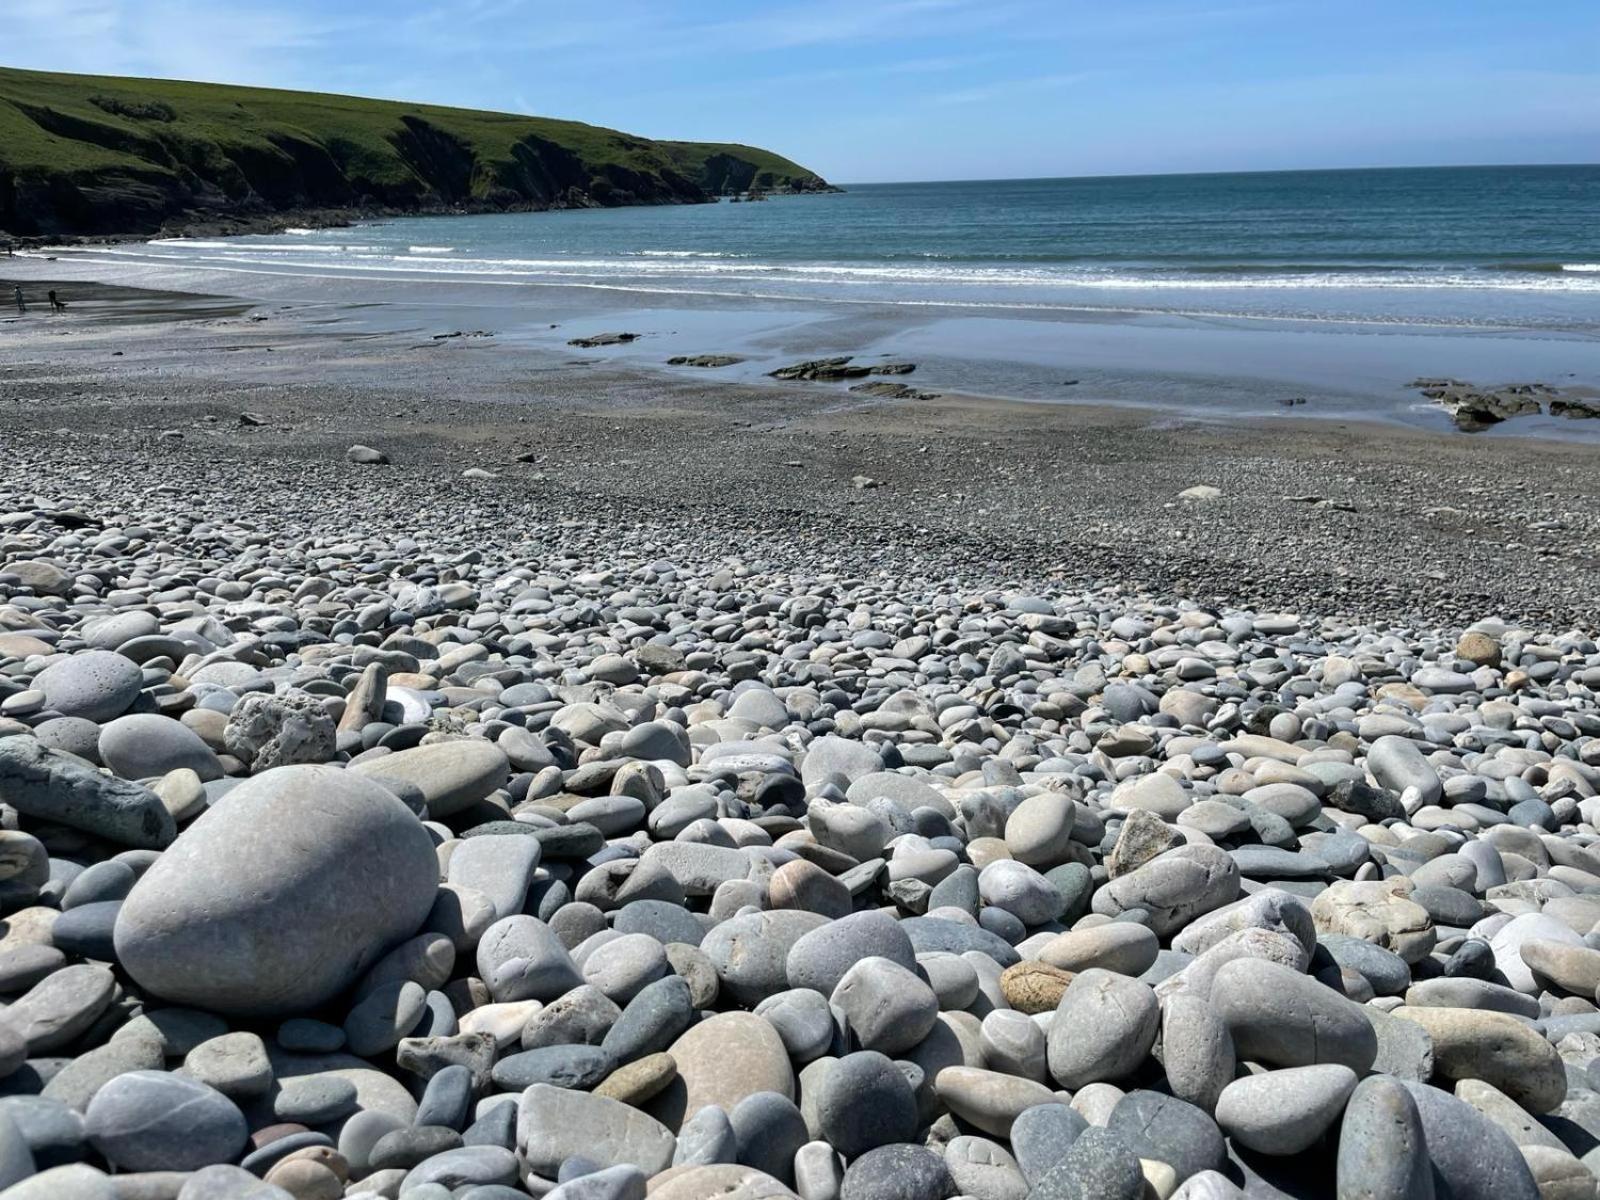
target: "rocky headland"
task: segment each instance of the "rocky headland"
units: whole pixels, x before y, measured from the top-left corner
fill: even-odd
[[[13,238],[28,246],[73,239],[102,240],[162,233],[207,236],[273,231],[291,226],[335,225],[399,214],[477,213],[709,202],[728,191],[819,192],[834,190],[820,176],[768,150],[735,144],[658,141],[569,121],[358,98],[187,82],[58,74],[0,68],[0,242]]]

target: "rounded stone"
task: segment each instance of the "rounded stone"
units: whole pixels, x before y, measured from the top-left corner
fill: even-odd
[[[691,987],[681,976],[669,975],[644,987],[627,1005],[605,1033],[601,1045],[617,1062],[622,1063],[663,1051],[694,1022],[696,1016]]]
[[[141,1070],[124,1073],[101,1087],[90,1102],[85,1117],[86,1133],[98,1152],[123,1171],[196,1170],[209,1165],[233,1161],[247,1142],[248,1130],[244,1116],[230,1099],[200,1082],[162,1071]]]
[[[582,970],[585,981],[594,986],[620,1006],[625,1006],[648,985],[668,974],[669,966],[662,943],[646,934],[623,934],[597,947],[585,959]]]
[[[983,867],[979,875],[979,892],[984,903],[1007,911],[1031,928],[1055,920],[1064,912],[1065,901],[1060,892],[1039,872],[1020,862],[1008,859],[999,859]]]
[[[519,914],[496,921],[481,937],[476,954],[477,974],[487,985],[495,1002],[526,1000],[552,1001],[584,983],[578,967],[556,933],[546,924],[533,916]]]
[[[843,1014],[862,1048],[892,1054],[903,1053],[922,1041],[932,1029],[939,1012],[938,999],[930,987],[917,974],[885,958],[867,957],[852,966],[831,994],[830,1003]]]
[[[922,1146],[898,1144],[878,1148],[856,1159],[846,1171],[840,1191],[840,1200],[947,1200],[955,1194],[955,1182],[943,1160]]]
[[[346,988],[392,946],[415,933],[431,909],[438,884],[438,865],[430,837],[404,805],[383,788],[332,767],[296,766],[269,772],[240,785],[193,823],[138,881],[123,904],[114,929],[118,961],[144,989],[171,1001],[233,1015],[276,1016],[313,1010]]]
[[[1180,1180],[1201,1172],[1221,1167],[1225,1160],[1225,1142],[1213,1118],[1197,1107],[1174,1097],[1148,1090],[1135,1090],[1122,1097],[1113,1108],[1105,1124],[1106,1131],[1115,1135],[1139,1158],[1170,1164]]]
[[[1053,1018],[1047,1039],[1049,1072],[1059,1085],[1072,1091],[1092,1082],[1117,1080],[1131,1074],[1150,1053],[1159,1025],[1159,1007],[1153,990],[1139,981],[1097,969],[1078,974],[1065,992]]]
[[[952,1065],[939,1070],[934,1080],[936,1092],[951,1112],[982,1131],[1001,1137],[1008,1136],[1015,1120],[1028,1109],[1052,1102],[1055,1096],[1050,1088],[1039,1082],[980,1068]]]
[[[741,1100],[760,1091],[773,1091],[792,1100],[795,1086],[794,1076],[784,1044],[769,1022],[751,1013],[726,1012],[705,1019],[678,1038],[668,1050],[678,1067],[678,1077],[649,1105],[649,1111],[670,1128],[676,1129],[686,1114],[692,1114],[711,1104],[730,1112]]]
[[[794,1156],[810,1140],[806,1120],[791,1099],[772,1092],[760,1092],[747,1097],[736,1106],[729,1117],[735,1136],[738,1163],[755,1168],[785,1183],[793,1182]]]
[[[1211,1113],[1221,1093],[1234,1077],[1236,1062],[1233,1040],[1227,1028],[1204,998],[1187,991],[1177,991],[1164,997],[1161,1003],[1162,1020],[1160,1054],[1171,1094]]]
[[[1335,1063],[1266,1072],[1233,1081],[1222,1092],[1216,1104],[1216,1121],[1236,1142],[1258,1153],[1275,1156],[1296,1155],[1310,1148],[1340,1117],[1359,1080],[1350,1068]]]
[[[909,937],[894,918],[876,909],[848,915],[805,933],[795,941],[786,958],[787,983],[791,987],[806,987],[830,996],[840,981],[855,963],[866,957],[887,958],[909,971],[915,971],[916,952]]]
[[[834,1042],[836,1034],[834,1014],[827,998],[807,989],[791,989],[768,997],[756,1006],[755,1012],[774,1026],[793,1060],[800,1063],[810,1062],[827,1052]]]
[[[1074,978],[1072,973],[1042,962],[1028,961],[1014,964],[1001,973],[999,981],[1003,998],[1013,1008],[1025,1014],[1033,1015],[1055,1011]]]
[[[1511,1014],[1462,1008],[1406,1006],[1395,1009],[1393,1015],[1421,1025],[1432,1041],[1435,1075],[1451,1083],[1466,1079],[1481,1080],[1497,1088],[1528,1111],[1536,1114],[1552,1112],[1566,1099],[1568,1085],[1565,1066],[1555,1047],[1526,1023]]]
[[[1155,963],[1160,947],[1158,938],[1148,927],[1129,921],[1108,923],[1091,928],[1056,935],[1039,950],[1038,959],[1045,964],[1074,973],[1097,968],[1128,976],[1139,976]]]
[[[103,764],[122,778],[134,780],[158,777],[179,769],[190,769],[203,781],[218,779],[223,775],[222,766],[213,750],[189,727],[174,719],[154,713],[138,713],[118,717],[102,728],[98,740],[98,753]]]
[[[815,1097],[808,1097],[817,1115],[818,1134],[849,1160],[884,1145],[911,1141],[917,1129],[917,1098],[903,1070],[887,1057],[874,1051],[862,1051],[840,1057],[826,1074]]]
[[[509,778],[509,761],[503,751],[491,742],[470,739],[447,741],[423,745],[352,765],[351,770],[357,773],[394,779],[419,787],[425,799],[429,818],[442,819],[464,810],[505,785]]]
[[[1004,837],[1007,847],[1016,861],[1041,870],[1062,863],[1068,856],[1077,808],[1075,800],[1061,792],[1047,791],[1023,800],[1006,820]]]
[[[802,909],[779,909],[734,916],[721,922],[706,933],[700,947],[715,968],[723,989],[742,1005],[754,1007],[767,998],[790,988],[787,963],[794,947],[810,932],[824,930],[828,925],[827,917]]]
[[[273,1073],[262,1038],[255,1034],[241,1031],[226,1034],[204,1041],[189,1052],[184,1061],[184,1071],[191,1077],[234,1099],[263,1095],[272,1087]]]
[[[44,694],[47,707],[61,716],[81,718],[101,723],[110,721],[124,713],[138,697],[143,685],[142,671],[137,664],[117,653],[105,650],[89,650],[57,661],[40,673],[33,682]]]

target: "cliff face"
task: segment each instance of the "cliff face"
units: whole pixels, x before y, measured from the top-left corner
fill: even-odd
[[[480,211],[702,202],[728,190],[830,191],[822,177],[768,151],[739,145],[653,141],[574,122],[325,95],[180,82],[79,76],[0,69],[0,230],[19,236],[145,234],[187,224],[258,220],[315,210]]]

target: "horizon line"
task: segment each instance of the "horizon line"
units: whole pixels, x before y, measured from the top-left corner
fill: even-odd
[[[966,184],[1083,181],[1159,178],[1211,177],[1237,175],[1274,175],[1346,173],[1392,171],[1438,171],[1504,169],[1553,169],[1600,168],[1600,161],[1588,162],[1487,162],[1407,165],[1380,165],[1167,171],[1157,170],[1107,173],[918,179],[828,181],[839,187],[914,186],[937,184]]]

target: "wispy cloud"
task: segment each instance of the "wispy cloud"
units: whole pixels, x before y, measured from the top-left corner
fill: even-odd
[[[350,30],[350,22],[328,16],[312,16],[266,3],[230,12],[209,0],[12,0],[6,19],[6,60],[44,68],[278,84],[295,73],[294,58],[322,48]]]

